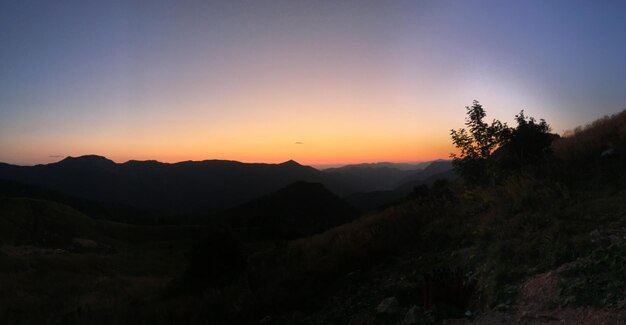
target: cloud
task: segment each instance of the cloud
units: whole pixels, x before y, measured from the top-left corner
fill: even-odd
[[[294,144],[299,145],[305,144],[303,142],[297,141],[299,142],[295,142]]]
[[[66,156],[60,155],[51,155],[47,157],[51,158],[63,158]]]

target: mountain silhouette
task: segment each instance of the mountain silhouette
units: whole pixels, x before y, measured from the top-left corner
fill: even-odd
[[[453,169],[452,160],[435,160],[422,170],[415,171],[405,178],[401,180],[398,185],[402,185],[410,182],[423,181],[433,177],[433,176],[440,175],[439,177],[445,178],[449,178],[450,174]],[[439,174],[449,173],[444,177]]]
[[[102,156],[88,155],[77,157],[68,157],[55,163],[32,166],[19,166],[0,163],[0,178],[55,192],[68,200],[60,200],[84,212],[101,218],[137,222],[130,218],[155,220],[185,218],[196,220],[197,216],[215,215],[228,209],[276,191],[298,181],[318,183],[341,197],[368,192],[395,190],[400,184],[421,181],[443,170],[451,169],[450,163],[445,161],[435,161],[422,170],[416,169],[424,165],[415,165],[415,170],[406,170],[409,165],[386,163],[353,165],[321,171],[309,166],[304,166],[292,160],[278,164],[246,163],[224,160],[187,161],[176,163],[164,163],[152,160],[144,161],[131,160],[124,163],[117,163]],[[404,192],[391,195],[385,194],[370,202],[385,202],[389,197],[396,198]],[[94,208],[93,202],[97,202],[96,206],[107,206],[103,209]]]
[[[380,191],[366,191],[354,193],[347,196],[345,200],[363,212],[373,210],[395,201],[402,199],[411,194],[416,186],[425,185],[430,186],[438,180],[453,180],[456,176],[451,161],[447,160],[435,160],[422,170],[413,171],[403,177],[396,185],[393,189]]]
[[[379,191],[392,190],[398,186],[403,180],[421,172],[426,167],[431,163],[427,162],[414,164],[406,164],[383,162],[378,163],[370,163],[346,165],[342,167],[325,169],[324,172],[331,175],[344,183],[350,184],[361,192]]]
[[[325,171],[337,171],[359,169],[364,168],[368,168],[372,169],[385,167],[390,168],[401,170],[408,170],[410,171],[421,170],[425,168],[433,162],[431,161],[424,161],[426,162],[414,163],[401,163],[383,162],[367,163],[351,164],[339,167],[325,169]]]
[[[62,194],[83,199],[129,205],[137,208],[162,211],[173,214],[198,214],[215,213],[277,190],[291,183],[298,181],[321,182],[340,193],[350,192],[347,187],[328,179],[325,174],[311,167],[301,165],[292,160],[281,164],[252,164],[221,160],[189,161],[170,164],[153,161],[129,161],[125,163],[116,163],[104,157],[93,155],[77,157],[68,157],[56,163],[32,166],[18,166],[0,163],[0,178],[16,181],[22,183],[56,191]]]
[[[296,182],[279,190],[231,209],[222,214],[221,218],[231,227],[239,230],[249,236],[257,236],[253,239],[281,239],[288,240],[307,236],[318,233],[344,223],[354,220],[359,214],[357,210],[345,201],[327,189],[320,183]]]

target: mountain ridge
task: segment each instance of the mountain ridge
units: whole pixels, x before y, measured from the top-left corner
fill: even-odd
[[[156,161],[129,161],[122,163],[117,163],[105,157],[96,155],[88,155],[77,157],[68,157],[55,163],[31,166],[22,166],[7,164],[0,164],[0,178],[6,179],[59,192],[77,198],[125,204],[140,208],[155,208],[176,214],[200,214],[213,213],[279,189],[296,181],[315,181],[324,183],[338,193],[344,191],[345,186],[326,180],[324,174],[314,168],[290,161],[280,164],[254,164],[225,160],[186,161],[174,163],[164,163]]]
[[[119,163],[99,155],[87,155],[76,157],[67,157],[55,163],[30,166],[22,166],[0,163],[0,177],[9,180],[54,191],[69,197],[137,208],[144,211],[157,211],[160,217],[171,218],[182,215],[186,218],[217,214],[227,209],[276,191],[294,182],[301,181],[323,184],[325,188],[343,198],[355,193],[394,190],[406,179],[418,179],[439,162],[432,162],[423,170],[400,170],[384,164],[376,164],[372,167],[360,167],[329,171],[316,169],[291,160],[276,164],[260,163],[247,163],[230,160],[183,161],[174,163],[166,163],[153,160],[131,160]]]

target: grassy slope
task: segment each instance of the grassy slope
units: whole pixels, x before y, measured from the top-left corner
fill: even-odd
[[[26,199],[0,199],[0,242],[3,249],[0,258],[0,323],[10,324],[25,321],[29,323],[89,322],[116,323],[116,317],[127,318],[136,308],[131,306],[144,304],[157,298],[175,277],[182,273],[184,266],[184,254],[201,235],[203,230],[197,227],[143,227],[93,220],[66,206],[47,201]],[[73,238],[83,238],[97,241],[101,245],[109,245],[115,250],[111,253],[81,253],[69,251]],[[39,252],[28,254],[17,249],[26,245],[41,248]],[[55,253],[53,249],[64,249]]]

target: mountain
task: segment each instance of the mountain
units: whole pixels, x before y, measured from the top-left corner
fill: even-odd
[[[0,163],[0,178],[55,192],[53,196],[40,194],[36,197],[64,202],[83,212],[96,217],[123,221],[142,222],[161,220],[184,220],[179,222],[188,222],[201,215],[216,214],[282,188],[297,181],[319,183],[337,195],[344,197],[358,193],[393,191],[401,184],[411,182],[420,182],[443,171],[452,169],[448,161],[438,161],[414,165],[386,163],[352,165],[320,171],[291,160],[278,164],[245,163],[222,160],[188,161],[170,164],[156,161],[139,161],[133,160],[120,164],[101,156],[89,155],[79,157],[68,157],[56,163],[32,166],[19,166]],[[370,202],[387,202],[388,194]],[[395,198],[404,193],[390,195]]]
[[[224,222],[234,229],[245,230],[246,235],[253,235],[265,239],[293,239],[312,235],[353,220],[358,216],[358,211],[353,207],[319,183],[295,182],[282,189],[228,210],[220,216]]]
[[[371,169],[380,168],[391,168],[401,170],[420,170],[426,168],[433,161],[425,161],[427,162],[413,163],[401,163],[383,162],[369,163],[351,164],[339,167],[329,168],[323,170],[329,172],[337,171],[341,171],[358,169],[367,168]]]
[[[373,210],[395,201],[405,198],[412,193],[415,187],[421,185],[431,186],[438,180],[453,180],[456,176],[453,169],[452,162],[448,160],[438,160],[430,163],[427,167],[422,170],[414,171],[397,182],[395,187],[390,190],[376,191],[364,191],[351,194],[345,197],[346,201],[362,211],[368,211]]]
[[[351,184],[352,188],[357,188],[359,192],[381,191],[392,190],[398,186],[403,180],[409,178],[427,168],[433,162],[425,162],[414,164],[381,162],[379,163],[370,163],[347,165],[342,167],[325,169],[323,171],[328,174],[347,184]]]
[[[400,184],[393,190],[402,195],[406,195],[413,191],[413,187],[421,185],[431,185],[438,180],[452,180],[456,177],[451,160],[438,160],[433,162],[423,170],[412,175],[402,180]]]
[[[152,161],[129,161],[125,163],[116,163],[104,157],[91,155],[79,157],[69,157],[56,163],[32,166],[18,166],[0,163],[0,178],[6,179],[59,192],[64,195],[83,199],[127,205],[137,208],[178,215],[215,213],[277,190],[295,181],[307,181],[323,183],[337,193],[349,193],[351,190],[312,167],[303,166],[292,160],[281,164],[250,164],[233,161],[218,160],[190,161],[171,164]]]
[[[452,160],[443,160],[441,159],[433,161],[426,167],[423,170],[415,171],[405,178],[399,181],[401,182],[397,185],[401,185],[410,182],[425,180],[434,176],[452,171],[453,169]]]

